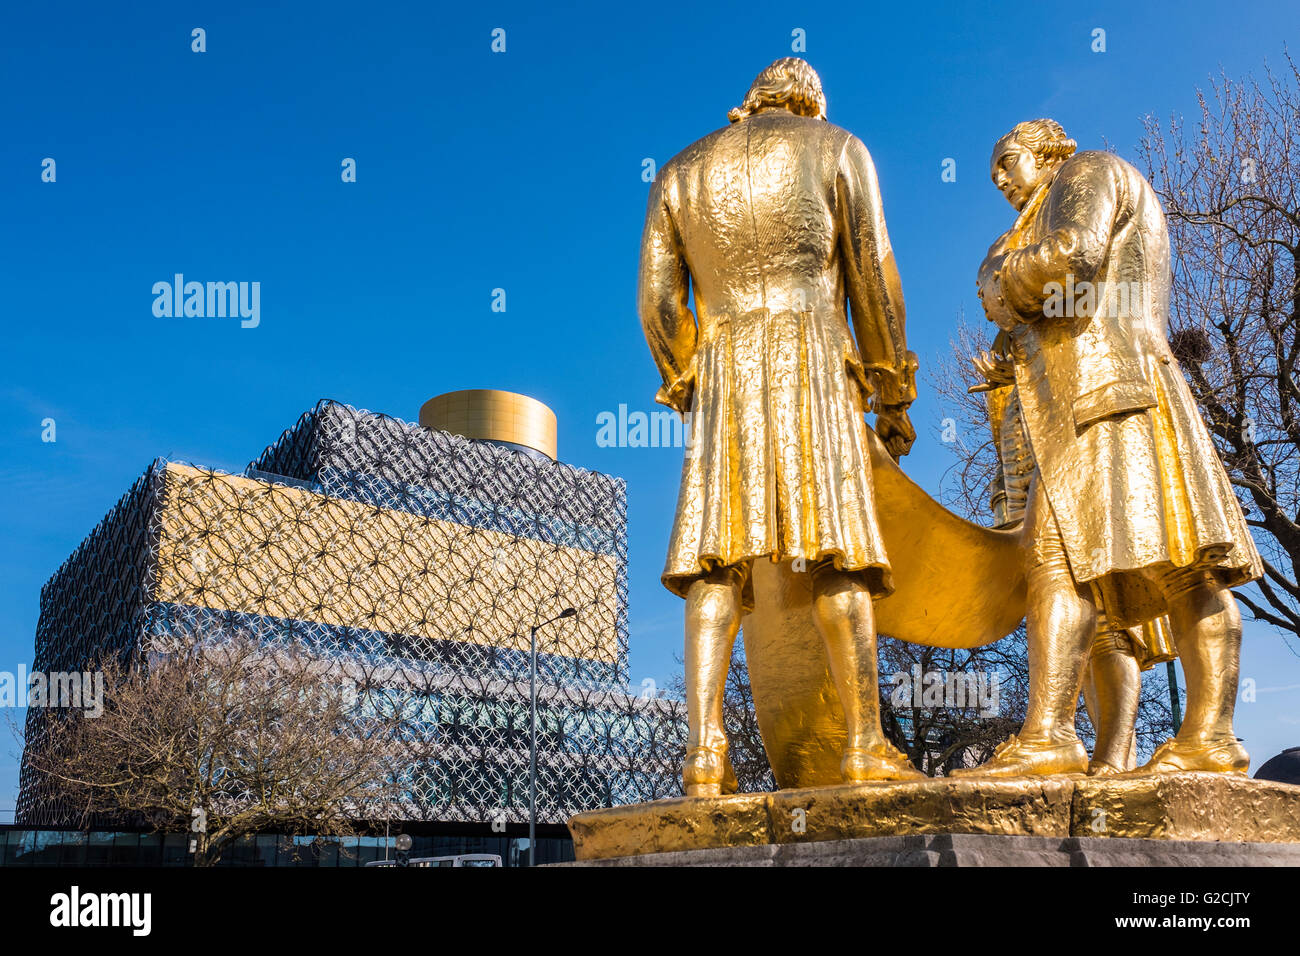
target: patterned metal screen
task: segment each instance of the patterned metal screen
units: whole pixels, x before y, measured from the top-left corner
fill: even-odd
[[[293,640],[338,663],[339,672],[396,700],[415,744],[403,779],[408,819],[519,822],[527,819],[529,630],[569,606],[578,615],[546,625],[538,633],[538,812],[540,821],[560,823],[579,810],[677,794],[685,730],[679,703],[637,697],[628,691],[626,489],[621,479],[324,401],[303,417],[239,476],[158,460],[43,588],[34,670],[72,670],[106,650],[137,651],[155,637],[252,633],[268,644]],[[24,766],[18,808],[20,822],[60,825],[57,795]],[[29,746],[39,746],[41,715],[32,710],[28,719]]]

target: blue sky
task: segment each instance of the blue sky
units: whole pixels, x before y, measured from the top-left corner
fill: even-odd
[[[792,30],[806,31],[806,56],[823,77],[831,120],[861,136],[874,156],[906,296],[910,338],[924,365],[945,351],[959,312],[979,318],[972,278],[989,242],[1007,227],[1012,212],[987,179],[988,152],[997,136],[1018,120],[1052,115],[1087,149],[1108,142],[1133,159],[1144,113],[1195,112],[1195,90],[1222,66],[1231,75],[1260,70],[1300,36],[1300,6],[1196,1],[1164,4],[1094,3],[1052,12],[1039,3],[647,5],[602,6],[262,3],[6,4],[0,15],[0,267],[6,323],[0,386],[0,671],[31,661],[40,585],[158,454],[238,471],[318,399],[327,397],[412,420],[425,398],[460,387],[500,387],[538,396],[558,413],[562,460],[626,477],[630,489],[632,679],[668,680],[681,644],[681,604],[657,583],[676,497],[681,450],[598,448],[596,415],[620,406],[649,411],[658,381],[634,311],[636,259],[647,189],[640,172],[724,123],[759,68],[791,51]],[[1300,739],[1300,660],[1271,628],[1248,624],[1242,671],[1261,688],[1257,702],[1238,706],[1238,729],[1258,763]],[[155,318],[151,286],[179,272],[194,280],[261,282],[261,324],[242,329],[237,319]],[[952,456],[938,437],[944,413],[926,384],[912,414],[920,435],[906,468],[933,493]],[[0,820],[14,803],[15,745],[0,743]],[[343,158],[357,160],[357,183],[340,181]],[[191,52],[192,28],[206,29],[207,52]],[[491,52],[491,30],[506,29],[506,53]],[[41,182],[43,158],[56,159],[57,182]],[[491,311],[492,289],[506,289],[507,312]],[[943,159],[957,160],[957,182],[940,180]],[[40,441],[44,418],[56,420],[57,442]],[[1096,27],[1106,30],[1106,53],[1090,50]]]

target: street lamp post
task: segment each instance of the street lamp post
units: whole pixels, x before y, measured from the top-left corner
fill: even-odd
[[[556,616],[532,626],[530,636],[530,803],[529,828],[529,868],[535,866],[536,823],[537,767],[537,735],[536,726],[537,714],[536,691],[537,656],[537,633],[540,628],[561,619],[573,617],[577,614],[575,607],[567,607]]]
[[[1182,720],[1179,692],[1177,681],[1177,671],[1173,659],[1167,662],[1167,677],[1171,704],[1173,732],[1176,734],[1180,728]]]

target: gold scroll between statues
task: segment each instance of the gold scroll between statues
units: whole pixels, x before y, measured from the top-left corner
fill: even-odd
[[[894,593],[874,601],[878,633],[911,642],[946,648],[972,648],[987,645],[1011,633],[1024,617],[1026,594],[1019,532],[993,530],[965,521],[942,507],[904,474],[869,428],[868,442],[880,532],[894,573]],[[743,619],[743,637],[752,693],[761,734],[778,786],[784,788],[840,784],[840,762],[846,734],[844,718],[821,639],[813,623],[811,577],[788,562],[758,561],[754,569],[755,609]]]

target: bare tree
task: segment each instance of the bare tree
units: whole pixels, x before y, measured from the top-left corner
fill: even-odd
[[[996,329],[989,323],[985,329],[973,325],[959,308],[955,330],[947,352],[925,367],[924,375],[935,392],[942,415],[940,433],[941,442],[951,450],[954,461],[942,476],[939,495],[942,503],[960,515],[978,524],[988,524],[991,486],[999,471],[999,459],[990,427],[988,409],[983,393],[970,393],[969,388],[985,382],[971,361],[973,357],[990,348]]]
[[[212,865],[232,839],[257,832],[352,834],[367,820],[384,818],[397,798],[394,732],[398,721],[358,697],[354,683],[329,661],[314,656],[296,642],[272,648],[246,636],[226,636],[218,641],[175,641],[129,661],[114,657],[101,662],[105,690],[102,715],[78,711],[48,711],[30,729],[23,759],[40,780],[39,791],[50,812],[82,827],[117,821],[143,824],[162,831],[189,830],[195,843],[195,866]]]
[[[1027,695],[1027,678],[1023,630],[987,648],[956,650],[911,644],[885,637],[880,640],[881,705],[882,727],[892,742],[906,753],[915,767],[931,776],[942,775],[953,768],[978,764],[992,756],[995,747],[1018,729],[1023,720]],[[958,675],[978,678],[985,700],[963,688],[958,698],[947,687],[963,687]],[[940,690],[939,680],[943,680],[943,696],[930,702],[925,693],[928,689]]]
[[[1288,53],[1283,70],[1265,69],[1263,82],[1250,77],[1234,82],[1221,73],[1207,94],[1198,90],[1199,116],[1193,124],[1172,117],[1167,126],[1148,115],[1140,152],[1168,216],[1174,272],[1170,340],[1241,500],[1266,564],[1257,599],[1253,591],[1236,596],[1255,616],[1294,637],[1300,634],[1300,385],[1297,368],[1300,343],[1300,70]]]

